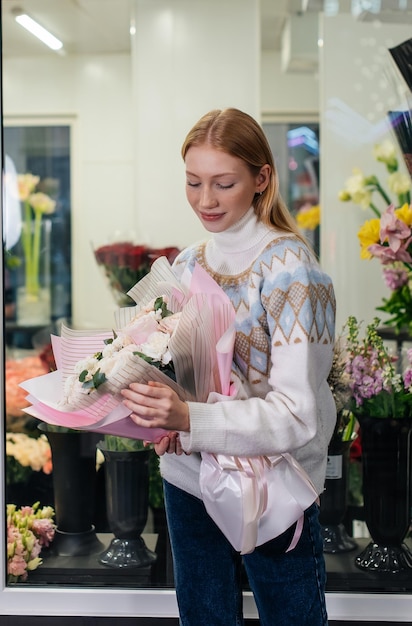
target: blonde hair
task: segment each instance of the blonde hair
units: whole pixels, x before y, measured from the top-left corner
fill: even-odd
[[[188,133],[182,147],[181,153],[184,160],[190,147],[208,144],[217,149],[243,160],[249,168],[253,176],[257,175],[265,164],[269,164],[271,169],[268,185],[261,195],[256,193],[252,203],[258,220],[269,226],[271,225],[285,232],[292,233],[307,244],[290,213],[279,192],[279,181],[272,153],[265,135],[260,125],[249,115],[235,108],[228,108],[223,110],[213,110],[203,116]]]

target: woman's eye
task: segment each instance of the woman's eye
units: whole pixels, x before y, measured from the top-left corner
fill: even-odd
[[[226,185],[225,185],[218,183],[217,187],[218,186],[221,189],[229,189],[233,187],[234,185],[233,183]]]
[[[196,183],[188,181],[187,180],[187,185],[190,187],[197,187],[201,184],[200,183]]]

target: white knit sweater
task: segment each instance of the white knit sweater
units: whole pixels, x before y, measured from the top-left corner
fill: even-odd
[[[196,260],[209,272],[230,298],[236,312],[236,335],[233,370],[242,382],[242,399],[223,401],[215,396],[212,403],[189,402],[190,420],[190,433],[180,433],[182,444],[188,455],[164,455],[161,459],[161,473],[167,481],[200,498],[199,480],[200,451],[248,456],[291,452],[307,471],[319,492],[323,492],[328,444],[336,421],[335,403],[326,380],[332,363],[334,342],[335,302],[331,280],[321,269],[311,253],[297,237],[277,231],[258,222],[252,208],[236,225],[204,242],[199,243],[184,250],[175,261],[174,270],[179,277],[187,267],[192,270]]]

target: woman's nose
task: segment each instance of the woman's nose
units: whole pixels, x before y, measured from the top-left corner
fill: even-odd
[[[201,206],[205,208],[212,208],[216,206],[217,204],[217,200],[215,194],[213,193],[213,189],[207,186],[203,186],[202,189],[201,193],[200,202]]]

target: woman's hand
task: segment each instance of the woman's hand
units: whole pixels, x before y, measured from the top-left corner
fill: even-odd
[[[162,438],[159,442],[154,444],[154,449],[158,456],[161,456],[166,453],[171,454],[176,453],[174,454],[180,455],[184,452],[180,441],[179,434],[173,431],[171,431],[169,435]]]
[[[173,431],[184,431],[189,432],[190,428],[189,409],[187,403],[180,400],[177,394],[168,386],[157,382],[151,381],[147,384],[137,383],[131,383],[128,388],[122,390],[121,392],[124,398],[123,402],[126,407],[132,411],[130,416],[137,425],[150,428],[161,428]]]

